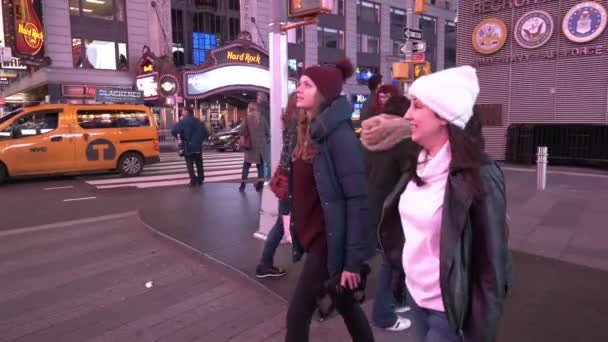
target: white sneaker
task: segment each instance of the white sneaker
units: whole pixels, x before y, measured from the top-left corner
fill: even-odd
[[[388,331],[396,332],[400,331],[403,331],[411,327],[411,322],[408,318],[398,317],[396,323],[392,326],[385,329]]]
[[[403,305],[405,306],[400,306],[395,308],[394,312],[398,314],[406,313],[407,312],[411,310],[411,307],[407,305]]]

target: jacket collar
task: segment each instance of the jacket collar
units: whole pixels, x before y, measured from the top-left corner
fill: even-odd
[[[450,202],[448,206],[448,210],[454,209],[454,212],[463,213],[467,213],[473,201],[473,195],[467,185],[462,172],[451,169],[448,177],[446,187],[446,192],[444,198],[444,214],[445,216],[446,202]],[[385,198],[384,207],[386,208],[396,204],[399,200],[401,195],[405,190],[410,181],[412,181],[411,172],[409,169],[403,172],[393,191]],[[453,223],[462,223],[463,226],[465,217],[460,217]]]
[[[350,104],[345,96],[340,96],[334,100],[311,122],[310,129],[311,138],[317,143],[325,138],[342,123],[351,120],[352,110]]]

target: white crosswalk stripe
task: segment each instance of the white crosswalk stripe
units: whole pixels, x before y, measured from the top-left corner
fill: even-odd
[[[96,176],[94,179],[86,180],[86,183],[100,189],[128,188],[129,187],[142,188],[165,187],[181,185],[187,185],[190,181],[185,161],[175,153],[161,153],[161,162],[156,164],[145,166],[140,176],[136,177],[124,178],[117,174]],[[238,182],[241,178],[241,172],[244,159],[243,153],[203,153],[205,177],[205,183],[220,182]],[[254,164],[250,169],[249,180],[252,181],[257,179],[257,170]]]

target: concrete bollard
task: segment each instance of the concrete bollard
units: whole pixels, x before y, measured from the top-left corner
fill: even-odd
[[[548,161],[548,147],[544,146],[539,146],[537,152],[537,190],[545,190],[546,188],[547,167]]]

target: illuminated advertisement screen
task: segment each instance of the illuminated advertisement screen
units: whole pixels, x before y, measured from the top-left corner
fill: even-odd
[[[250,66],[233,65],[221,67],[208,71],[186,74],[186,87],[188,96],[200,96],[215,90],[229,87],[236,88],[246,86],[268,89],[270,88],[270,74],[267,69]]]
[[[159,94],[158,79],[158,73],[147,74],[141,75],[136,78],[136,86],[137,90],[142,91],[144,95],[144,98],[148,100],[158,98]]]

